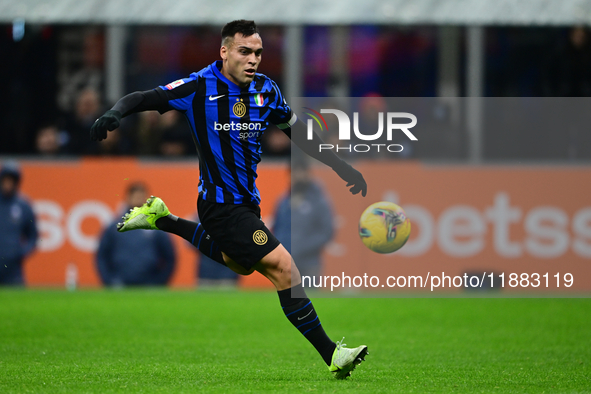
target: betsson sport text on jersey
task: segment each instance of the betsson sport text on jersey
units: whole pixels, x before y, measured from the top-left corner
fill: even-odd
[[[222,124],[214,120],[214,129],[217,131],[249,131],[247,132],[243,132],[238,135],[239,139],[245,139],[255,137],[259,137],[263,128],[262,123],[258,122],[253,122],[245,123],[230,121],[232,122]]]

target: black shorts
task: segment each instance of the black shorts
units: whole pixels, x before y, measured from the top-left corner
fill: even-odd
[[[222,251],[238,264],[249,271],[255,264],[281,244],[267,227],[261,219],[259,206],[251,203],[236,204],[208,202],[203,199],[200,194],[197,203],[199,217],[204,229],[219,246]]]

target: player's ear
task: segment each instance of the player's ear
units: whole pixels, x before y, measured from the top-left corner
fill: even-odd
[[[227,59],[227,55],[228,49],[226,46],[221,46],[220,51],[220,58],[221,56],[222,60],[226,60]]]

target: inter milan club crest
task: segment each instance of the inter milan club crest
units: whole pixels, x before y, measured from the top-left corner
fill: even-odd
[[[253,235],[253,241],[258,245],[265,245],[268,239],[267,235],[264,231],[260,230],[256,230]]]
[[[262,94],[260,93],[258,93],[254,95],[254,100],[257,106],[263,106],[264,102],[264,99]]]
[[[233,109],[233,113],[238,117],[243,117],[246,113],[246,107],[244,103],[243,104],[242,99],[237,99],[237,102],[234,104]]]

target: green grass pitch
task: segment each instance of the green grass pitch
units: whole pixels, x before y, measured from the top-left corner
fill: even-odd
[[[335,341],[345,336],[345,342],[352,346],[368,344],[370,354],[347,381],[335,381],[316,352],[282,314],[274,292],[130,290],[120,291],[80,291],[0,290],[0,393],[57,392],[86,393],[133,392],[153,393],[228,392],[409,392],[560,393],[591,392],[591,299],[446,299],[424,298],[382,299],[315,299],[315,305],[326,330]]]

